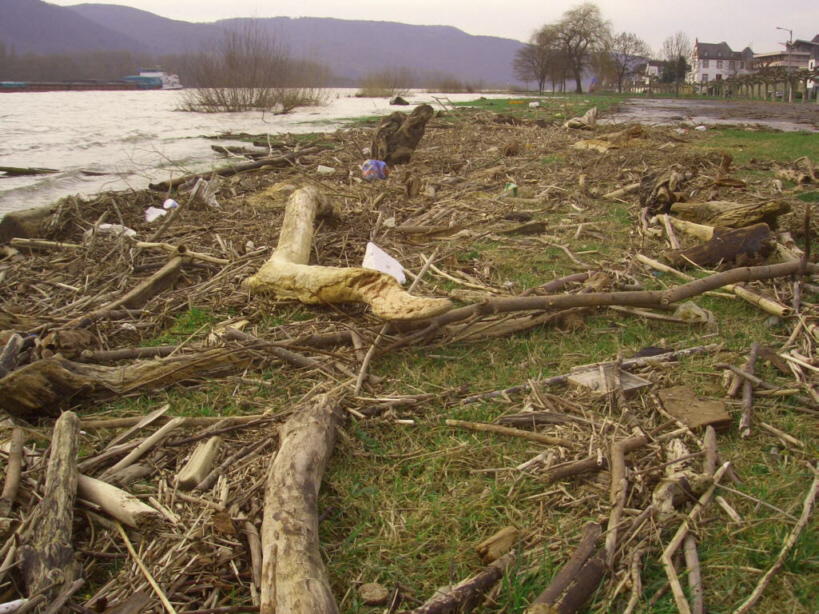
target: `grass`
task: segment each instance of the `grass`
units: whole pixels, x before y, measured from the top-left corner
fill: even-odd
[[[781,162],[791,162],[799,157],[806,156],[814,160],[819,159],[819,139],[815,133],[800,132],[750,131],[733,128],[715,128],[706,132],[703,138],[697,141],[697,148],[713,151],[725,151],[731,154],[737,163],[744,164],[755,160],[771,160]]]
[[[543,96],[536,96],[520,98],[504,98],[492,99],[482,98],[471,101],[453,103],[459,107],[466,107],[529,119],[562,120],[581,115],[593,107],[597,107],[599,112],[609,111],[617,105],[632,96],[616,94],[555,94]],[[535,101],[540,102],[540,108],[530,108],[528,104]]]

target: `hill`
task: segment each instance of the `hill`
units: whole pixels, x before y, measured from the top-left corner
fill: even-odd
[[[505,85],[515,81],[511,66],[515,54],[522,42],[496,37],[470,35],[452,26],[418,26],[391,22],[359,21],[328,18],[295,18],[233,19],[207,23],[195,23],[169,19],[144,11],[125,6],[101,4],[84,4],[68,7],[59,7],[37,0],[4,0],[3,18],[0,22],[0,40],[20,54],[29,52],[41,54],[104,49],[151,53],[156,55],[177,54],[197,51],[219,39],[225,29],[241,28],[252,22],[285,43],[292,55],[325,63],[341,80],[355,80],[364,75],[387,68],[408,68],[418,75],[449,75],[468,82],[482,82],[487,85]]]
[[[126,33],[113,31],[85,17],[81,13],[68,8],[49,4],[40,0],[2,0],[0,11],[0,40],[7,49],[13,49],[16,54],[32,53],[47,54],[95,51],[100,50],[126,50],[140,53],[145,50],[142,44],[135,38]]]

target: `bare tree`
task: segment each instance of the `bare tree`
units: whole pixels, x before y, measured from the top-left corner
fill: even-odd
[[[596,54],[604,49],[605,43],[610,36],[610,28],[609,23],[603,20],[599,7],[593,3],[587,2],[565,12],[562,18],[555,26],[565,60],[575,80],[577,93],[582,93],[582,77],[584,70],[590,66]]]
[[[517,77],[524,81],[533,81],[537,83],[539,94],[544,92],[546,80],[551,78],[553,89],[558,74],[562,72],[563,56],[555,26],[546,25],[532,36],[529,43],[517,52],[513,65]]]
[[[679,90],[680,84],[684,82],[686,73],[688,69],[688,64],[687,60],[691,54],[692,48],[689,37],[683,32],[680,31],[665,39],[662,46],[662,54],[666,63],[664,74],[664,81],[675,83],[675,94],[679,94]]]
[[[618,92],[622,92],[624,82],[628,78],[634,76],[639,68],[645,66],[645,60],[651,53],[647,44],[634,33],[622,32],[612,38],[607,53],[616,83]]]
[[[272,110],[278,112],[286,112],[300,106],[319,103],[318,93],[311,75],[304,69],[312,63],[294,60],[290,57],[286,49],[254,22],[250,22],[237,29],[225,30],[223,40],[212,49],[199,54],[192,67],[193,84],[198,88],[186,90],[183,105],[183,110],[214,112],[255,110]]]

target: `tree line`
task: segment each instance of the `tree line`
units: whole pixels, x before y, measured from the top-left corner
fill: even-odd
[[[551,82],[552,91],[565,91],[566,81],[573,81],[576,93],[583,93],[583,76],[592,76],[600,87],[614,87],[621,92],[626,84],[644,73],[647,60],[653,54],[648,45],[633,32],[614,32],[609,21],[605,20],[598,6],[590,1],[567,10],[557,22],[544,25],[534,33],[527,44],[518,51],[512,64],[516,77],[525,82],[535,82],[541,94],[546,88],[547,82]],[[662,52],[664,58],[658,80],[665,83],[682,84],[688,67],[687,59],[691,51],[690,43],[685,33],[679,32],[664,41]]]

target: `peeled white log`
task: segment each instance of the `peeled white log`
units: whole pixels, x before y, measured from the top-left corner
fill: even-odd
[[[185,490],[191,490],[205,478],[211,470],[222,440],[220,436],[214,436],[207,441],[200,444],[195,450],[186,464],[177,476],[177,482],[180,489]]]
[[[128,493],[106,482],[88,476],[80,475],[78,481],[78,493],[82,498],[98,505],[108,514],[129,527],[141,529],[160,523],[162,518],[161,513]]]
[[[295,191],[288,201],[277,247],[273,254],[257,273],[244,281],[244,287],[254,293],[270,293],[279,298],[294,299],[310,304],[361,302],[370,305],[375,315],[386,320],[407,320],[431,317],[449,310],[453,304],[447,299],[416,297],[407,293],[393,277],[378,271],[355,267],[345,268],[308,265],[313,237],[315,216],[324,202],[316,188],[309,186]]]

